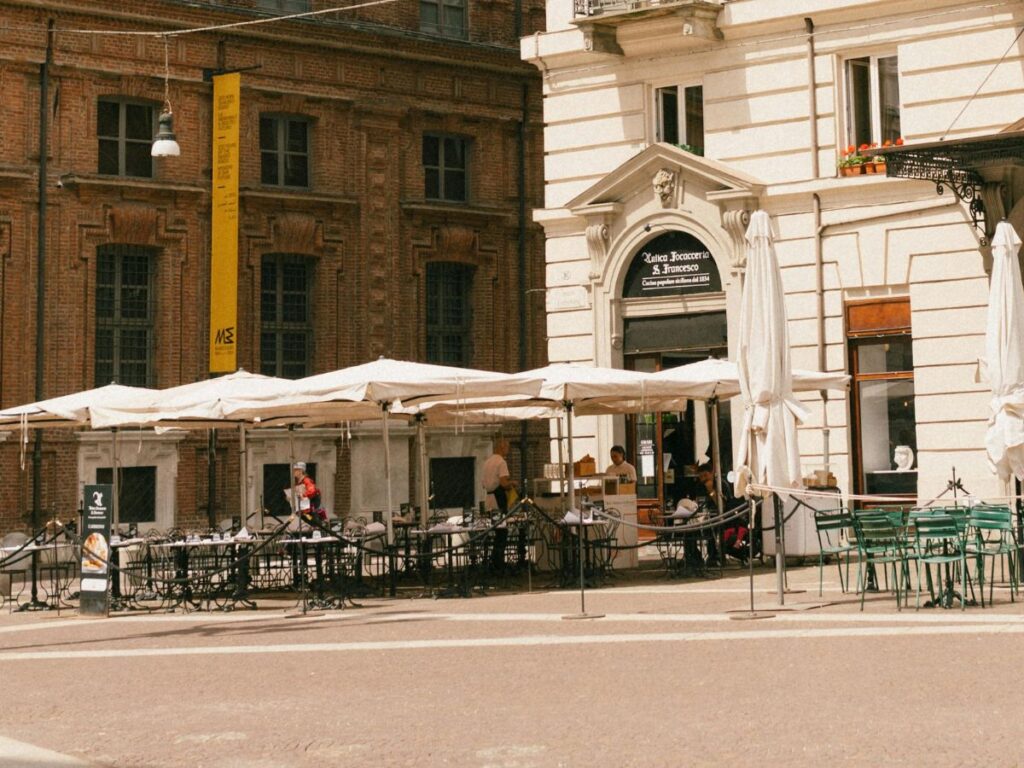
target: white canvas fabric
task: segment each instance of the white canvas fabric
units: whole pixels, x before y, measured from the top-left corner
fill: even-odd
[[[774,249],[769,216],[763,211],[755,211],[747,230],[747,263],[741,308],[738,353],[738,377],[745,410],[737,457],[738,476],[742,477],[746,467],[754,479],[778,487],[798,487],[801,483],[800,457],[796,425],[808,417],[806,410],[793,397],[792,373],[783,287]],[[750,455],[750,436],[756,441],[756,458]]]
[[[724,400],[741,395],[739,367],[736,362],[712,358],[662,371],[651,375],[653,379],[676,382],[680,387],[679,395],[686,394],[693,399],[707,400],[714,396]],[[793,392],[832,390],[848,390],[850,377],[846,374],[793,369],[791,379]]]
[[[157,390],[114,384],[110,384],[105,386],[16,407],[0,411],[0,427],[26,425],[30,428],[36,428],[66,426],[84,426],[90,424],[90,414],[95,408],[111,407],[129,400],[156,394]]]
[[[293,381],[238,370],[232,374],[160,390],[151,390],[93,407],[91,411],[91,423],[94,428],[103,428],[129,426],[149,427],[164,426],[178,426],[192,428],[215,427],[231,420],[225,413],[226,405],[236,399],[259,399],[264,400],[289,393],[294,385]]]
[[[1024,289],[1017,255],[1022,241],[1008,222],[999,222],[992,243],[993,264],[991,277],[986,336],[987,372],[992,391],[991,414],[985,442],[989,460],[1000,478],[1005,481],[1013,475],[1024,479],[1024,348]]]

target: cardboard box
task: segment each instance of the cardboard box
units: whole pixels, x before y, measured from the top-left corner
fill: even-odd
[[[596,460],[588,454],[580,459],[580,460],[574,463],[574,476],[579,477],[586,477],[596,474]]]

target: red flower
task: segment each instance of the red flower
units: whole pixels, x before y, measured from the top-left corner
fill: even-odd
[[[856,151],[856,147],[853,145],[849,145],[846,150],[846,154],[852,154]]]
[[[860,145],[859,150],[863,151],[869,149],[869,145],[866,143]]]
[[[902,137],[900,137],[896,139],[895,143],[897,146],[901,146],[905,143]]]
[[[888,147],[892,146],[892,141],[888,139],[884,141],[883,146],[884,147]]]

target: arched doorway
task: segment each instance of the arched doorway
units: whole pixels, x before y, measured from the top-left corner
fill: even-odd
[[[694,235],[679,230],[660,234],[639,247],[631,259],[622,288],[623,324],[622,347],[624,368],[654,373],[711,357],[728,357],[726,301],[719,270],[708,247]],[[646,413],[626,418],[627,449],[637,468],[638,513],[641,520],[650,520],[650,511],[672,506],[682,497],[697,497],[704,492],[696,477],[698,466],[711,458],[711,417],[703,402],[689,402],[683,411]],[[728,408],[721,408],[719,423],[719,435],[724,473],[731,469],[731,427]]]

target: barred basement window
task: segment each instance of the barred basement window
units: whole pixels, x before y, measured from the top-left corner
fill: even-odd
[[[96,330],[94,355],[95,361],[94,370],[96,387],[113,382],[134,386],[152,386],[153,319],[154,315],[153,276],[156,249],[123,245],[104,245],[97,248],[96,273]]]
[[[422,162],[425,176],[425,195],[426,199],[462,202],[468,201],[468,191],[467,170],[469,141],[463,138],[428,134],[423,136]]]
[[[263,185],[309,188],[309,144],[310,120],[303,118],[269,115],[260,116],[261,181]]]
[[[291,378],[300,378],[309,374],[312,354],[312,339],[313,335],[311,306],[313,267],[310,261],[303,256],[287,254],[271,254],[263,257],[261,280],[261,370],[262,374]]]
[[[99,174],[150,178],[153,174],[151,148],[155,131],[155,111],[152,105],[117,100],[99,99],[97,106],[98,169]]]
[[[466,9],[466,0],[420,0],[420,27],[421,31],[464,40],[467,36]]]
[[[426,265],[426,354],[427,362],[439,364],[467,367],[471,364],[472,352],[471,346],[472,326],[471,297],[473,273],[472,266],[449,262],[431,262]]]

